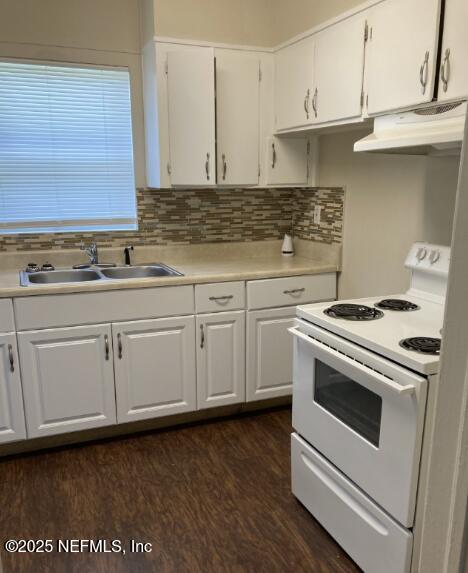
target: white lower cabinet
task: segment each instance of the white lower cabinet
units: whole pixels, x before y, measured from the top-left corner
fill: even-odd
[[[296,312],[296,307],[289,307],[264,310],[252,311],[247,312],[247,370],[246,401],[253,401],[284,396],[292,393],[293,341],[288,331],[294,324]]]
[[[102,324],[32,330],[32,323],[38,321],[45,303],[51,311],[60,302],[57,297],[36,297],[37,306],[28,307],[30,313],[26,312],[23,299],[15,300],[16,320],[24,330],[18,333],[0,334],[0,443],[72,432],[116,424],[168,416],[221,406],[287,396],[292,393],[293,340],[287,330],[295,324],[296,304],[335,298],[336,274],[330,274],[279,278],[275,279],[196,285],[195,296],[198,315],[194,315],[193,287],[161,288],[159,297],[152,294],[149,307],[140,304],[122,312],[119,298],[113,304],[100,301],[109,320]],[[113,316],[145,312],[145,308],[153,312],[187,312],[183,316],[114,322]],[[75,297],[71,306],[86,309],[89,295],[66,295]],[[70,313],[64,319],[57,316],[49,321],[69,321]],[[13,312],[5,315],[13,326]],[[73,320],[79,320],[80,313],[74,314]],[[166,298],[155,306],[161,295]]]
[[[25,422],[24,415],[19,362],[18,357],[16,338],[16,334],[4,334],[0,336],[0,443],[10,442],[26,438]]]
[[[244,402],[245,398],[245,311],[215,313],[197,316],[197,378],[198,408],[203,409],[218,406]]]
[[[114,354],[117,407],[117,419],[118,423],[154,418],[196,410],[196,382],[194,316],[181,317],[119,323],[112,324]]]
[[[29,438],[58,434],[108,425],[116,423],[114,380],[111,343],[111,328],[109,324],[24,332],[18,333],[25,410],[28,434]]]

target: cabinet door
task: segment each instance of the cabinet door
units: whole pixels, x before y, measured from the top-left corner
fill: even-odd
[[[364,15],[359,14],[326,29],[318,34],[316,41],[316,53],[315,62],[316,76],[315,89],[312,98],[312,107],[316,122],[321,123],[360,117],[362,112],[362,94],[364,65],[365,31],[366,22]]]
[[[184,317],[112,324],[113,336],[117,404],[117,418],[119,423],[152,418],[192,411],[196,409],[195,348],[194,316]]]
[[[181,50],[169,52],[167,58],[170,159],[171,181],[172,185],[191,186],[212,186],[216,184],[215,129],[215,88],[214,51],[210,48],[185,48]]]
[[[267,185],[306,185],[308,181],[308,140],[305,138],[281,137],[272,137],[268,139],[267,150]]]
[[[198,408],[201,409],[230,404],[244,402],[245,398],[245,311],[225,312],[197,316],[197,378]]]
[[[443,101],[465,98],[468,96],[468,67],[466,61],[468,53],[468,35],[466,32],[466,25],[468,21],[468,2],[465,0],[446,0],[442,49],[438,96],[438,100]]]
[[[0,443],[4,443],[24,439],[26,435],[20,372],[16,339],[14,334],[0,335]]]
[[[276,130],[285,130],[310,124],[313,120],[312,101],[312,94],[314,83],[314,58],[315,44],[313,38],[308,38],[279,50],[275,55],[275,106]]]
[[[27,428],[29,437],[45,436],[103,426],[115,423],[115,394],[111,345],[111,325],[88,326],[18,333]]]
[[[287,329],[293,326],[296,313],[296,307],[287,308],[253,311],[247,313],[247,401],[252,401],[288,395],[292,394],[293,340]]]
[[[260,63],[259,58],[246,53],[230,50],[216,50],[216,96],[218,185],[257,185],[259,176],[259,81]]]
[[[440,10],[440,0],[386,0],[371,10],[369,21],[370,28],[368,78],[368,114],[375,114],[412,106],[433,100],[435,73],[437,57]]]

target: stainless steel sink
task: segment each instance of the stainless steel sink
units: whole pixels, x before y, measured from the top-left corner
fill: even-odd
[[[140,266],[133,266],[117,267],[105,269],[101,269],[101,273],[107,278],[112,279],[135,279],[142,278],[159,277],[182,276],[182,274],[175,270],[162,264],[154,264],[156,265]]]
[[[20,282],[21,286],[29,286],[85,282],[94,281],[119,280],[152,278],[178,276],[183,276],[181,273],[161,263],[151,264],[153,265],[104,268],[96,266],[89,268],[78,268],[63,270],[28,272],[20,271]]]
[[[42,271],[30,273],[22,272],[21,275],[21,284],[24,286],[28,286],[28,284],[47,284],[68,283],[83,282],[101,280],[102,278],[98,272],[90,269],[91,270],[66,270]]]

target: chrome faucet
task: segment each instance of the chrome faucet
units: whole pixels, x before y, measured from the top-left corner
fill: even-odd
[[[81,250],[82,250],[86,253],[89,258],[90,264],[93,265],[97,265],[98,263],[98,250],[97,246],[95,242],[93,242],[88,246],[84,246],[83,242],[81,245]]]
[[[124,248],[124,255],[125,265],[127,266],[131,266],[131,260],[130,251],[133,251],[134,249],[135,248],[131,245]]]

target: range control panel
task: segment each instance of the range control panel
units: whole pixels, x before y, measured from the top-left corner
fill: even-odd
[[[413,244],[405,262],[406,267],[414,271],[426,272],[429,274],[434,274],[446,277],[448,276],[450,261],[450,255],[451,251],[450,247],[440,245],[436,245],[422,242],[418,242]]]

